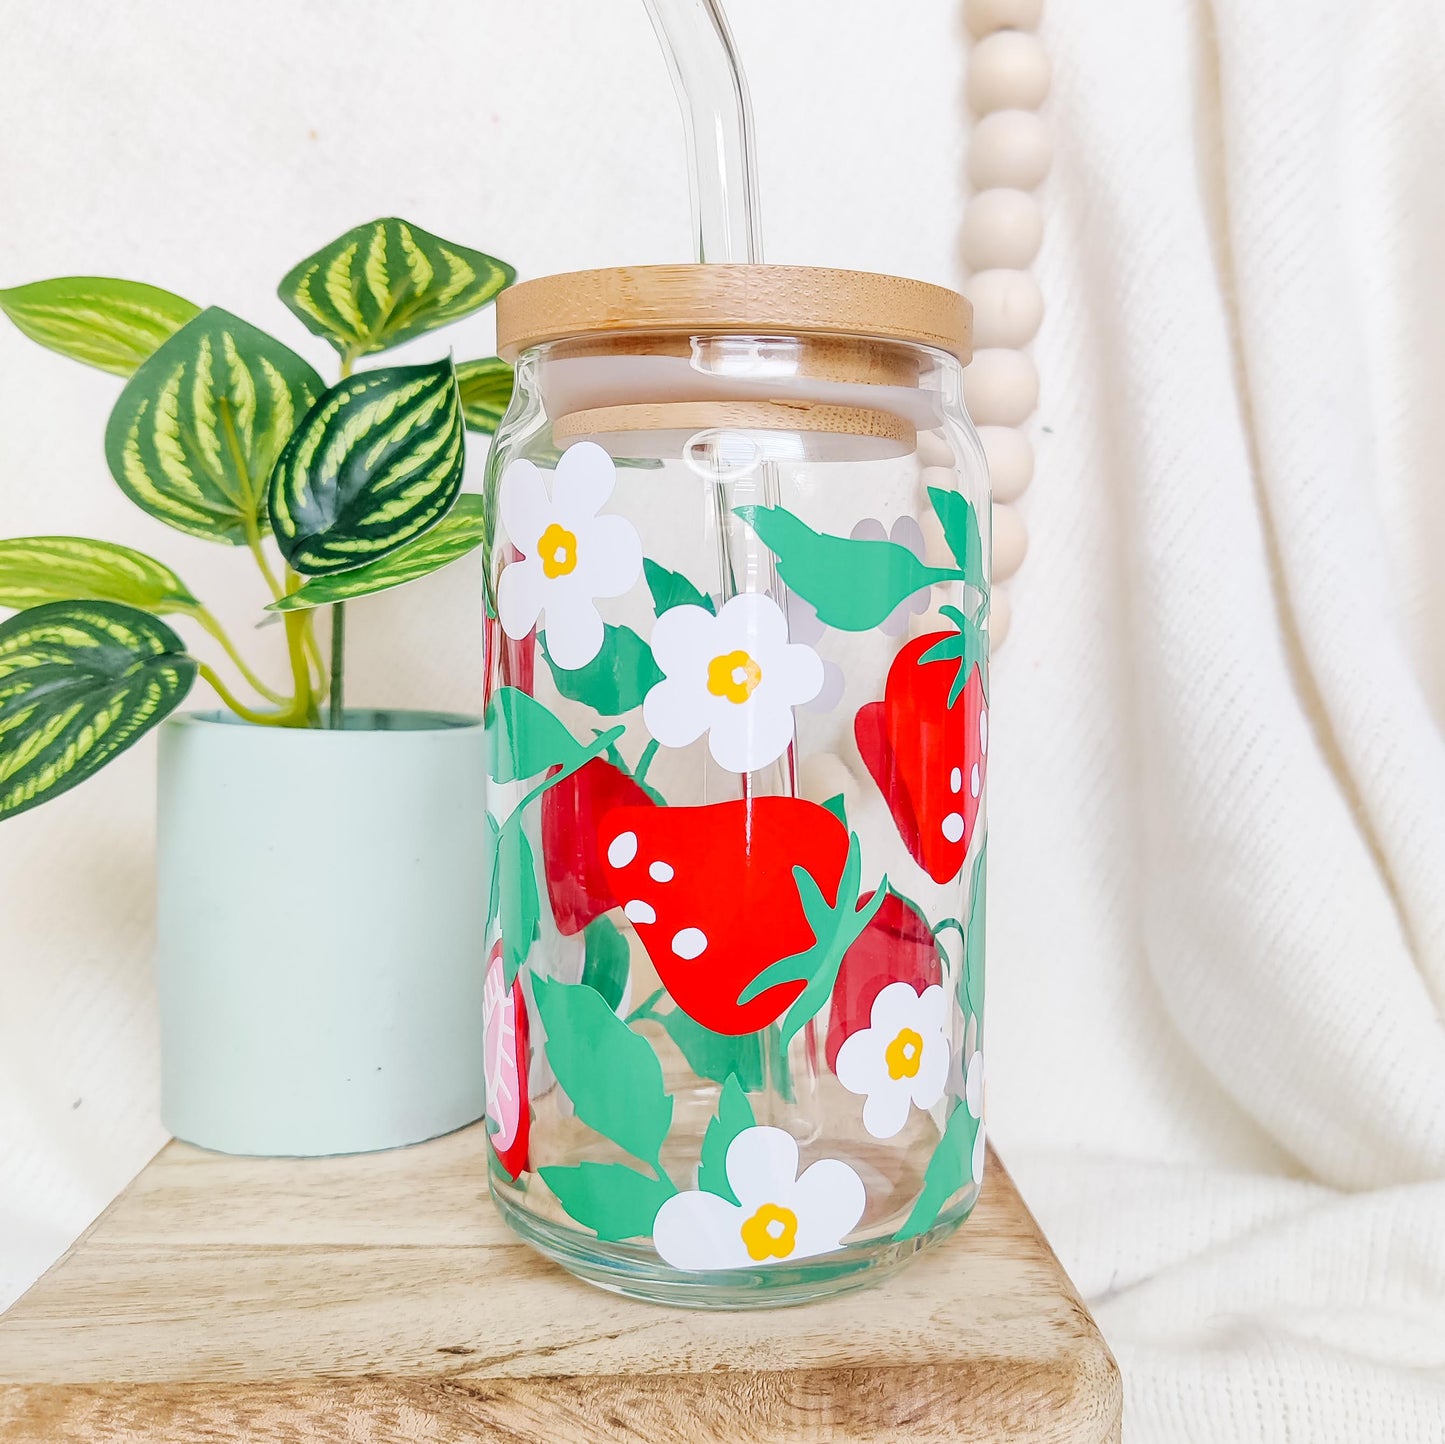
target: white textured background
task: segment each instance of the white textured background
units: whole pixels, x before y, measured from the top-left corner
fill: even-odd
[[[1023,503],[1033,548],[1013,592],[1015,629],[995,668],[991,769],[990,1128],[1122,1360],[1132,1441],[1445,1441],[1445,569],[1445,341],[1445,13],[1436,0],[1047,0],[1057,161],[1047,186],[1038,478]],[[301,254],[361,219],[392,212],[514,260],[523,273],[683,257],[688,239],[678,125],[661,61],[636,0],[190,3],[0,0],[0,284],[75,271],[126,274],[231,307],[324,360],[270,297],[275,279]],[[0,828],[0,1299],[14,1293],[81,1228],[160,1143],[149,976],[149,754],[143,750],[72,796]],[[957,280],[966,49],[953,0],[729,0],[757,108],[770,257]],[[6,532],[89,530],[158,551],[231,622],[242,623],[257,595],[244,560],[170,534],[135,511],[107,480],[99,440],[116,382],[46,354],[0,330],[0,524]],[[476,601],[461,569],[356,611],[358,698],[465,706],[477,695]],[[456,340],[459,355],[489,350],[485,324]]]

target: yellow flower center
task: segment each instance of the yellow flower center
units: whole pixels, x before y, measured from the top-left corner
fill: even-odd
[[[708,690],[714,695],[725,698],[735,704],[746,703],[763,679],[761,668],[750,654],[742,650],[735,650],[729,653],[716,656],[708,663]]]
[[[904,1027],[887,1046],[885,1056],[890,1078],[896,1080],[906,1077],[911,1078],[917,1076],[921,1063],[923,1041],[919,1032]]]
[[[797,1217],[793,1210],[771,1203],[764,1203],[741,1225],[740,1234],[748,1253],[754,1261],[761,1262],[769,1258],[785,1259],[792,1254],[796,1245]]]
[[[572,573],[577,564],[577,539],[575,534],[553,522],[548,526],[539,539],[538,550],[545,575],[552,579]]]

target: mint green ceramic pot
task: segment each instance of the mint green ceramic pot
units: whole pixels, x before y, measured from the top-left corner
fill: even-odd
[[[187,1142],[230,1153],[298,1156],[370,1151],[416,1142],[473,1122],[484,1113],[483,1016],[486,855],[482,726],[474,718],[436,713],[353,711],[340,731],[251,727],[213,713],[176,716],[162,726],[159,747],[157,962],[162,1039],[162,1116],[167,1129]]]

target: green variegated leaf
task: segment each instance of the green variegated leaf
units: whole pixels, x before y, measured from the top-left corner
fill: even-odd
[[[0,291],[0,307],[23,333],[41,345],[76,360],[124,377],[130,375],[182,326],[199,314],[199,307],[179,296],[143,283],[100,277],[63,277]]]
[[[264,523],[267,479],[290,433],[323,391],[321,379],[307,363],[281,343],[224,310],[209,308],[175,333],[131,378],[110,416],[105,439],[106,460],[117,483],[141,508],[179,530],[209,539],[244,545]]]
[[[268,611],[300,610],[380,592],[415,580],[446,566],[482,546],[486,535],[485,509],[481,496],[461,495],[450,512],[428,532],[381,559],[350,571],[312,578],[294,592],[271,605]]]
[[[493,257],[444,240],[398,218],[384,218],[356,227],[298,264],[281,282],[278,295],[310,331],[328,340],[343,357],[350,359],[391,346],[459,319],[490,301],[516,277],[514,269]]]
[[[271,477],[269,499],[271,527],[291,568],[310,577],[348,571],[386,556],[418,538],[446,514],[460,491],[464,466],[464,430],[451,362],[447,360],[422,366],[382,368],[353,376],[327,391],[305,417],[282,452]]]
[[[20,813],[83,782],[166,717],[185,697],[198,667],[169,626],[137,609],[112,604],[65,601],[34,607],[0,624],[0,818]]]
[[[514,373],[510,364],[498,357],[457,363],[456,372],[465,423],[469,429],[488,434],[495,432],[508,406],[514,386]]]
[[[21,609],[55,601],[100,601],[127,604],[157,615],[190,610],[200,605],[175,573],[148,555],[114,543],[74,537],[44,536],[0,540],[0,607]]]

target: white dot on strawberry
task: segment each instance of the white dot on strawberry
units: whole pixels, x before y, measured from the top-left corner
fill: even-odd
[[[958,812],[950,812],[943,820],[941,824],[941,830],[944,837],[951,843],[958,843],[963,836],[965,829],[964,818]]]
[[[970,782],[971,795],[975,798],[979,796],[981,783],[980,772],[979,766],[976,762],[972,768]]]
[[[986,754],[988,743],[988,717],[986,711],[981,711],[979,717],[979,725],[980,751]]]
[[[649,876],[655,881],[662,883],[670,882],[675,875],[673,867],[669,864],[659,860],[652,863],[649,867]]]
[[[962,788],[962,773],[960,768],[954,767],[951,772],[950,777],[950,790],[955,794],[960,792]]]
[[[633,831],[624,831],[616,836],[608,846],[607,855],[608,862],[615,868],[625,867],[635,858],[638,848],[638,839]]]
[[[648,903],[640,899],[634,899],[627,902],[624,908],[625,916],[635,924],[650,924],[656,922],[656,912]]]
[[[673,937],[671,945],[674,954],[684,960],[693,960],[704,952],[708,944],[707,936],[699,929],[690,927],[681,930]]]

